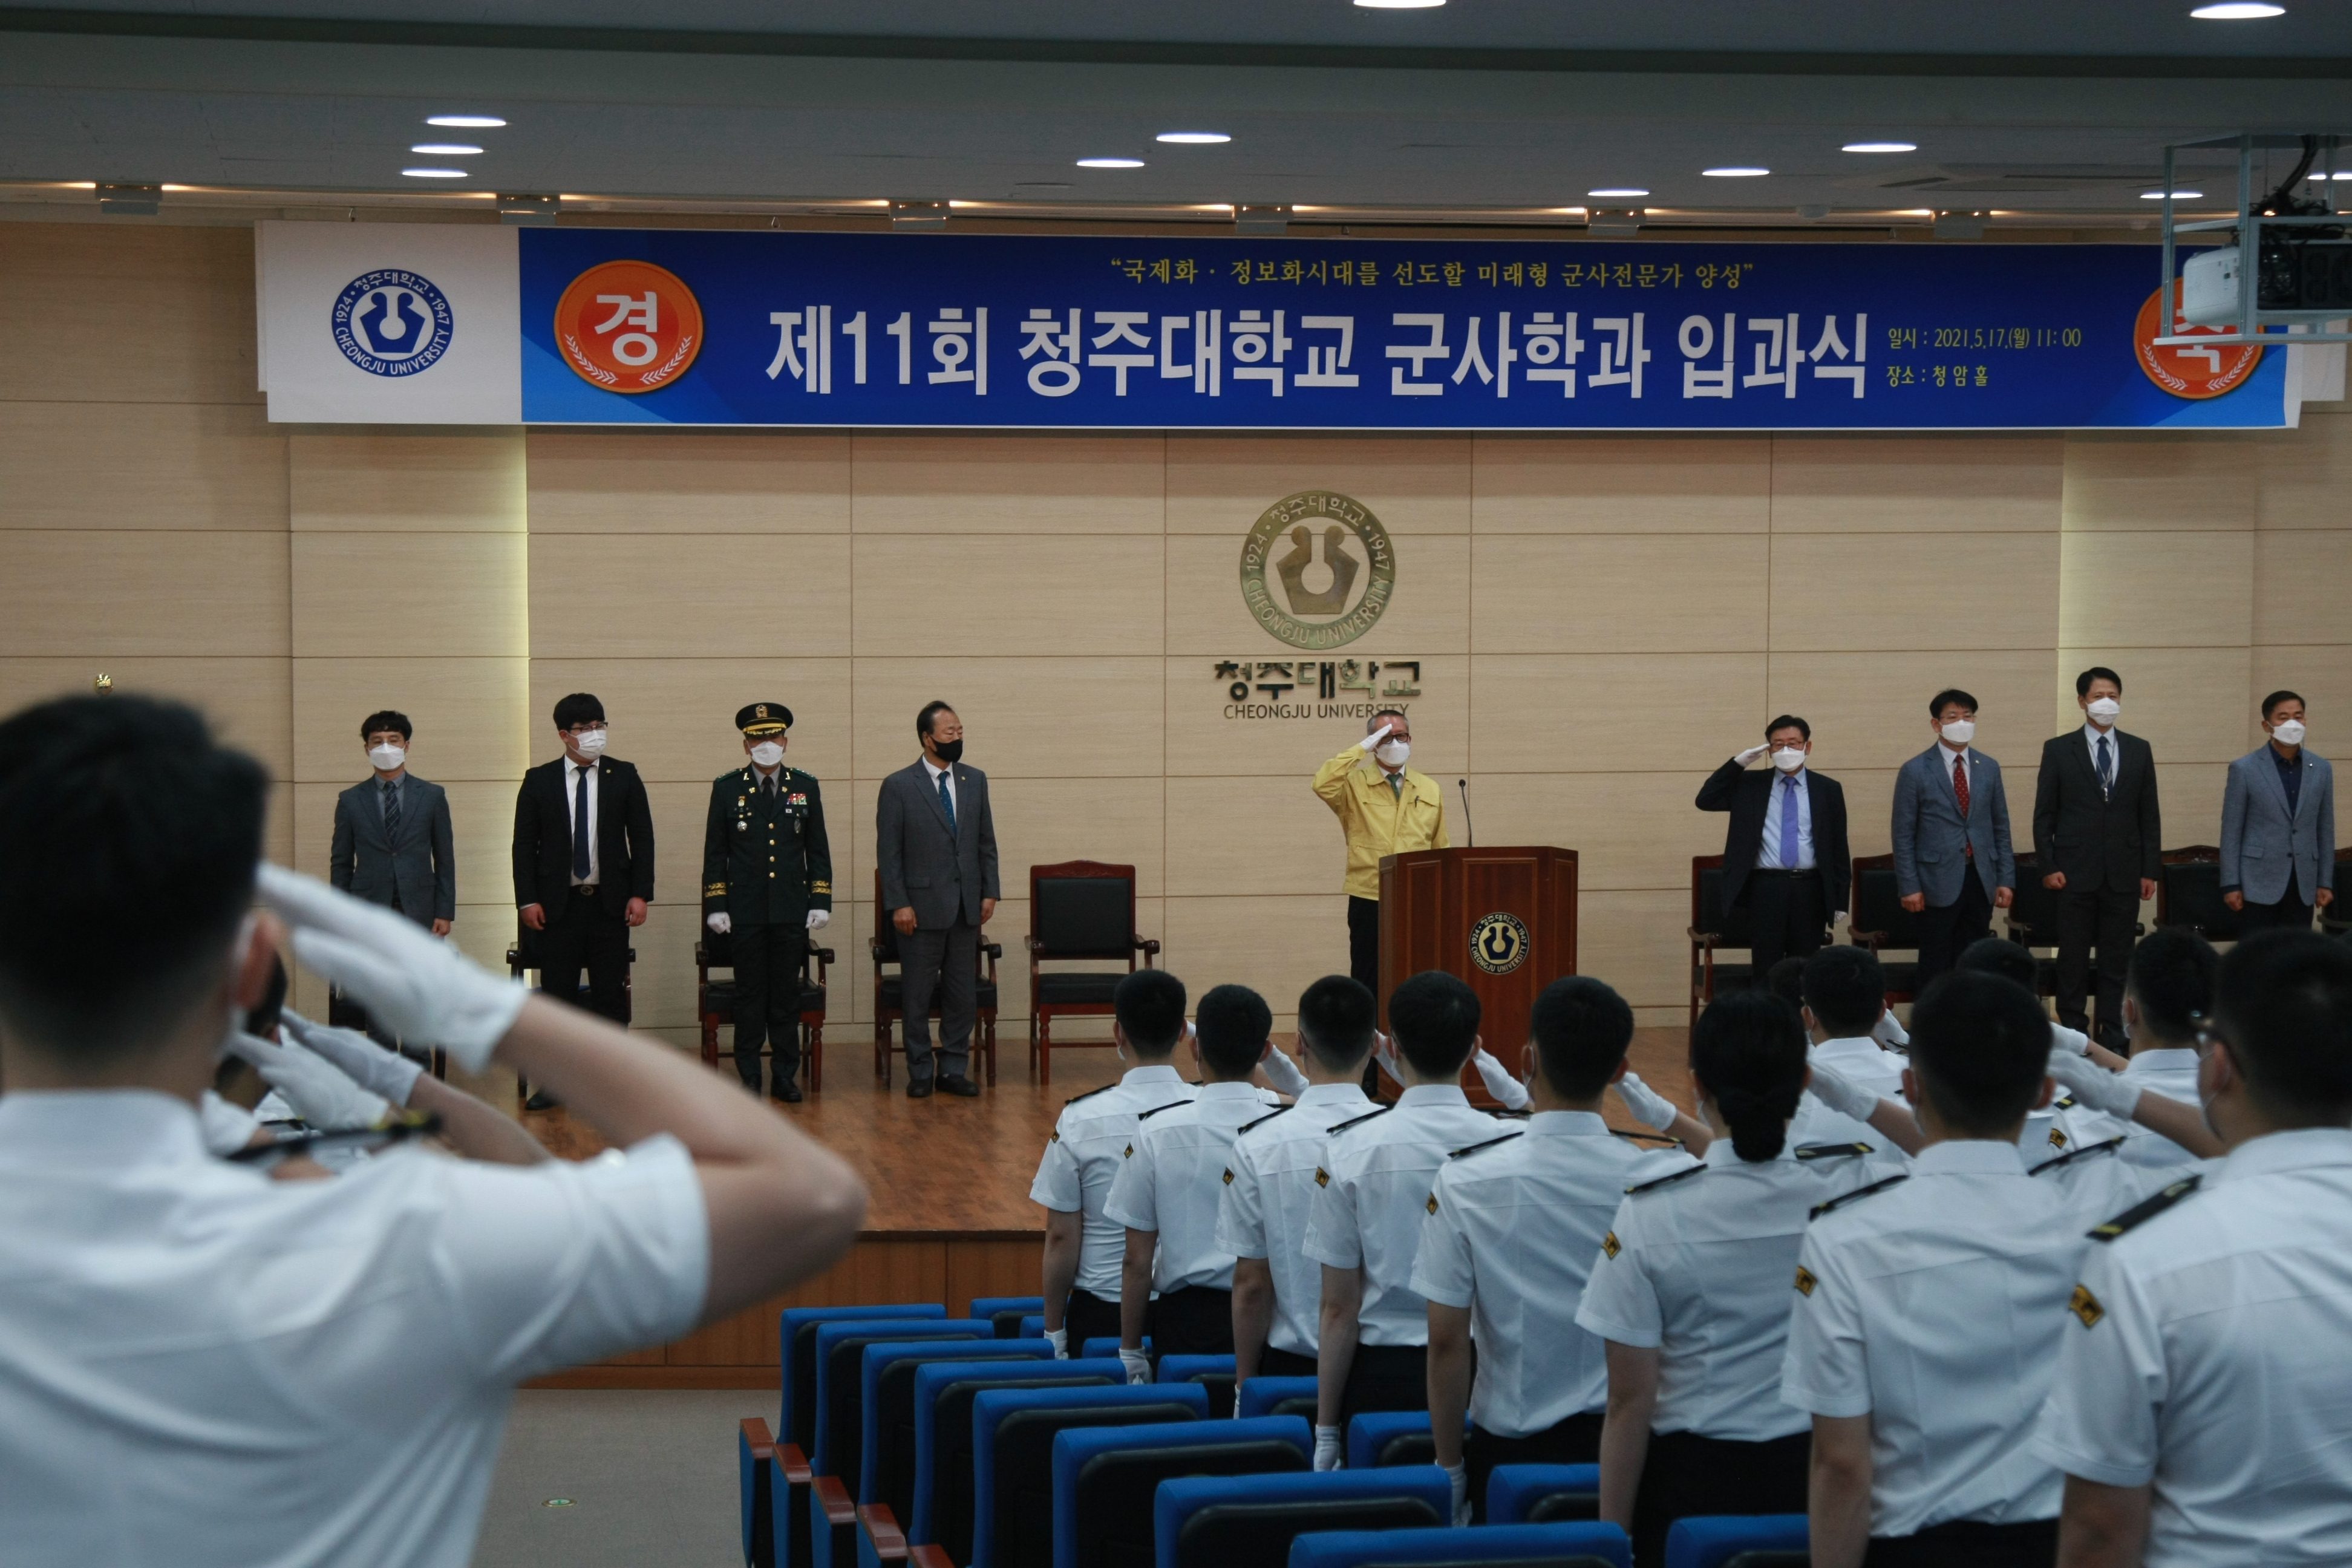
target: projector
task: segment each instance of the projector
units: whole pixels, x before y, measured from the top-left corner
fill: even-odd
[[[2294,237],[2272,234],[2264,235],[2257,289],[2258,310],[2336,311],[2352,309],[2352,241],[2335,237]],[[2226,325],[2236,321],[2241,290],[2241,250],[2236,246],[2202,252],[2183,266],[2180,318],[2188,323],[2202,326]]]

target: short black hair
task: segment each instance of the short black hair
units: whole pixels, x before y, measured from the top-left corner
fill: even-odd
[[[265,1037],[280,1024],[290,979],[281,956],[273,960],[271,973],[262,996],[245,1015],[243,1027],[247,1034]]]
[[[2274,1113],[2341,1124],[2352,1117],[2352,947],[2311,931],[2271,930],[2248,937],[2220,961],[2216,1002],[2218,1021],[2256,1101]]]
[[[2268,693],[2262,700],[2261,716],[2267,721],[2280,703],[2290,700],[2301,704],[2305,701],[2297,692],[2283,689]]]
[[[1246,1077],[1263,1056],[1271,1033],[1272,1016],[1268,1005],[1257,992],[1244,985],[1228,984],[1215,986],[1202,995],[1198,1005],[1195,1022],[1203,1067],[1219,1078],[1229,1080]]]
[[[1803,1006],[1803,990],[1802,982],[1806,959],[1790,954],[1776,962],[1767,973],[1765,989],[1784,1000],[1792,1007]]]
[[[568,731],[577,724],[606,721],[606,715],[599,700],[591,693],[572,693],[559,700],[553,708],[553,725],[560,731]]]
[[[1702,1091],[1713,1099],[1729,1131],[1735,1153],[1744,1162],[1759,1163],[1776,1159],[1785,1145],[1788,1122],[1797,1110],[1806,1080],[1808,1041],[1796,1008],[1769,993],[1752,990],[1719,995],[1700,1016],[1690,1035],[1690,1068]]]
[[[1380,721],[1383,719],[1405,720],[1409,724],[1409,716],[1402,710],[1383,708],[1376,710],[1367,718],[1366,734],[1370,734],[1381,727]]]
[[[916,721],[919,739],[927,738],[930,735],[936,716],[942,711],[952,712],[951,705],[942,700],[934,700],[926,703],[919,710]]]
[[[1944,1122],[1969,1137],[1995,1139],[2011,1135],[2039,1097],[2047,1070],[2052,1028],[2039,999],[2029,989],[1996,973],[1958,968],[1932,982],[1916,1003],[1910,1025],[1910,1060],[1923,1095]]]
[[[228,947],[252,906],[268,780],[254,759],[218,743],[203,717],[184,705],[133,696],[77,697],[34,706],[0,723],[0,1013],[12,1032],[48,1052],[86,1063],[129,1056],[167,1029],[224,976]]]
[[[1531,1028],[1543,1076],[1555,1090],[1571,1099],[1589,1099],[1601,1092],[1624,1059],[1635,1025],[1631,1006],[1611,985],[1588,976],[1568,976],[1555,981],[1539,994],[1532,1009]]]
[[[1171,1052],[1182,1036],[1187,993],[1181,981],[1165,971],[1143,968],[1121,977],[1114,992],[1114,1014],[1129,1044],[1139,1053],[1159,1058]]]
[[[2078,698],[2086,696],[2093,683],[2101,679],[2114,683],[2120,696],[2123,685],[2119,675],[2112,669],[2103,667],[2094,666],[2078,674],[2075,685]]]
[[[413,738],[413,727],[407,716],[395,710],[385,710],[370,714],[362,722],[361,729],[361,739],[367,740],[376,733],[387,731],[397,731],[405,742]]]
[[[1359,1068],[1373,1047],[1378,1018],[1377,1001],[1371,990],[1349,975],[1325,975],[1307,987],[1299,998],[1297,1016],[1299,1035],[1308,1052],[1328,1071],[1345,1073]]]
[[[1959,689],[1945,689],[1931,699],[1928,709],[1931,718],[1939,718],[1947,706],[1957,703],[1973,712],[1979,710],[1977,700],[1970,693]]]
[[[1441,1079],[1458,1073],[1470,1058],[1478,1037],[1482,1008],[1478,996],[1465,982],[1451,973],[1432,970],[1412,975],[1391,993],[1388,1007],[1391,1031],[1404,1059],[1424,1079]]]
[[[2030,994],[2039,994],[2040,962],[2030,949],[2005,938],[1988,936],[1972,942],[1955,962],[1955,968],[1964,971],[1999,975],[2025,989]]]
[[[1786,728],[1794,728],[1800,731],[1805,740],[1810,741],[1811,735],[1810,726],[1803,718],[1791,714],[1782,714],[1773,719],[1766,725],[1764,732],[1768,739],[1774,732]]]
[[[2210,944],[2194,931],[2179,926],[2159,926],[2137,943],[2129,962],[2126,988],[2151,1036],[2178,1047],[2193,1047],[2200,1026],[2212,1016],[2220,957]]]
[[[1823,947],[1805,959],[1802,973],[1802,1000],[1821,1026],[1835,1038],[1855,1037],[1868,1034],[1883,1013],[1886,986],[1884,968],[1874,951],[1851,944]]]

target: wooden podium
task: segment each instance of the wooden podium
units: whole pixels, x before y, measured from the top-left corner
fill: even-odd
[[[1517,1073],[1536,997],[1555,979],[1577,973],[1578,856],[1572,849],[1537,846],[1432,849],[1384,857],[1380,863],[1381,1018],[1386,1027],[1386,998],[1401,981],[1423,970],[1442,970],[1464,979],[1482,999],[1482,1034],[1486,1048]],[[1464,1085],[1476,1103],[1493,1104],[1474,1072],[1465,1069]]]

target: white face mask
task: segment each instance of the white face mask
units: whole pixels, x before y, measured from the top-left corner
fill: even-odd
[[[2108,698],[2102,698],[2092,700],[2086,707],[2089,718],[2103,727],[2111,726],[2116,722],[2120,711],[2119,700]]]
[[[1796,748],[1783,748],[1771,752],[1772,764],[1781,772],[1792,773],[1805,764],[1807,753]]]
[[[607,742],[607,731],[602,728],[572,737],[572,743],[579,753],[585,758],[593,759],[598,756],[604,751]]]
[[[1949,722],[1943,725],[1940,732],[1945,740],[1954,744],[1965,746],[1972,740],[1976,726],[1972,721],[1962,720]]]
[[[1410,742],[1402,741],[1391,740],[1384,742],[1375,749],[1375,756],[1383,764],[1392,769],[1402,767],[1410,754]]]
[[[2301,745],[2307,729],[2303,721],[2294,720],[2286,720],[2276,722],[2272,732],[2276,741],[2285,745]]]
[[[400,768],[404,764],[405,750],[402,747],[387,743],[371,748],[367,753],[372,765],[380,771],[390,772]]]
[[[762,769],[772,769],[780,763],[784,753],[784,748],[775,742],[763,742],[754,745],[749,753],[753,763]]]

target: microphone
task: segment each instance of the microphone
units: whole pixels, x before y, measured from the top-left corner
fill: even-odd
[[[1466,787],[1466,779],[1457,779],[1457,787],[1460,793],[1464,808],[1465,838],[1465,847],[1475,847],[1475,833],[1472,823]]]

